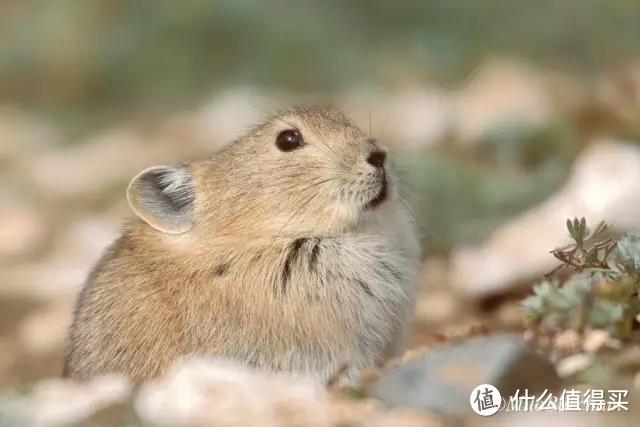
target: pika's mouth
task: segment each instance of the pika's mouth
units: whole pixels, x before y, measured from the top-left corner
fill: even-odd
[[[364,207],[366,211],[367,210],[373,209],[380,205],[388,196],[388,181],[385,173],[383,172],[381,180],[382,181],[377,195],[372,199],[367,202]]]

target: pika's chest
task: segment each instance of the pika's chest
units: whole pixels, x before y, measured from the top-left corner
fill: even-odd
[[[264,291],[271,292],[276,301],[280,299],[290,300],[301,304],[306,301],[312,304],[327,298],[332,302],[340,301],[346,303],[365,305],[375,301],[386,304],[405,299],[410,296],[415,278],[416,259],[399,242],[375,235],[354,235],[341,238],[325,239],[315,237],[295,239],[279,251],[275,251],[262,263],[247,267],[255,272],[253,279],[258,281],[263,277]]]
[[[313,237],[295,239],[278,248],[256,247],[228,258],[213,272],[218,276],[214,286],[212,298],[224,297],[226,306],[238,306],[240,311],[252,311],[254,319],[258,319],[267,328],[286,330],[305,330],[321,334],[320,328],[354,334],[356,328],[374,329],[380,334],[385,335],[394,329],[393,323],[402,317],[403,312],[411,309],[415,290],[417,257],[399,242],[379,236],[354,235],[333,239]]]
[[[206,313],[206,319],[194,319],[189,323],[197,330],[198,342],[195,346],[209,353],[239,359],[256,366],[264,366],[277,370],[306,370],[329,375],[343,363],[363,367],[381,359],[401,336],[413,306],[417,257],[389,239],[365,236],[350,236],[339,239],[306,238],[294,240],[277,249],[258,247],[228,256],[212,274],[216,277],[206,286],[209,305],[191,313]]]

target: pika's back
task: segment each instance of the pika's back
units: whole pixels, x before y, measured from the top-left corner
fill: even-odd
[[[126,194],[135,216],[119,240],[107,251],[90,276],[80,296],[72,329],[66,370],[69,375],[80,378],[111,371],[124,373],[141,382],[158,374],[176,359],[195,354],[229,358],[273,371],[291,371],[325,380],[344,364],[350,367],[349,378],[356,378],[360,370],[397,352],[402,346],[411,314],[418,257],[417,243],[408,220],[396,198],[395,178],[388,165],[386,148],[353,125],[337,109],[299,108],[274,116],[208,159],[175,167],[159,166],[147,169],[134,178]]]

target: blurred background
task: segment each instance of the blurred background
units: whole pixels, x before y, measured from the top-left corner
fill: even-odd
[[[136,172],[155,164],[174,163],[208,154],[271,112],[295,103],[332,103],[391,147],[405,199],[411,206],[425,253],[425,289],[417,307],[414,346],[441,340],[443,332],[462,335],[479,330],[523,330],[519,298],[528,292],[531,283],[555,265],[548,251],[563,243],[565,217],[584,216],[593,223],[605,218],[619,232],[640,228],[640,70],[640,4],[634,0],[460,0],[407,0],[394,2],[249,0],[199,1],[2,0],[0,10],[0,388],[23,387],[61,372],[64,341],[76,295],[91,265],[117,235],[121,221],[129,214],[123,191]]]

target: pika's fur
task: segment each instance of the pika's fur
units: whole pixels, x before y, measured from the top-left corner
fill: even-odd
[[[120,372],[140,382],[162,373],[175,360],[190,354],[226,358],[271,371],[288,371],[326,381],[346,365],[345,382],[356,381],[362,369],[395,355],[403,348],[413,307],[419,249],[410,223],[397,197],[395,178],[389,168],[385,149],[333,108],[301,107],[274,116],[208,159],[173,167],[152,167],[134,178],[128,190],[128,200],[136,215],[91,273],[78,299],[65,368],[66,375],[80,379],[107,372]]]

